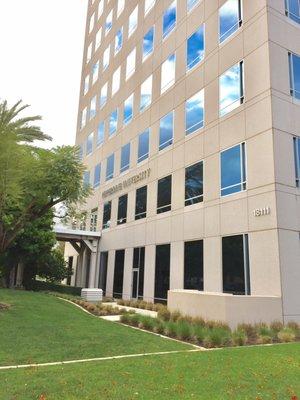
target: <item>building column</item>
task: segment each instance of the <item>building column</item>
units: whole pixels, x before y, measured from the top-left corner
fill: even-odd
[[[110,250],[108,256],[107,278],[106,291],[108,297],[113,297],[113,292],[114,272],[115,254],[115,250]]]
[[[185,242],[182,241],[178,242],[173,242],[171,245],[170,268],[170,290],[177,289],[183,289],[184,287],[184,243]]]
[[[87,271],[88,253],[89,250],[86,246],[83,252],[82,262],[81,273],[81,286],[84,287],[86,286],[86,277]]]
[[[92,244],[93,250],[92,252],[91,250],[90,267],[89,278],[89,282],[88,287],[91,288],[95,288],[96,271],[97,261],[97,255],[98,241],[94,240]]]
[[[221,239],[218,235],[217,237],[209,237],[204,240],[204,292],[212,292],[223,293],[222,261],[222,250]]]
[[[129,300],[131,299],[132,285],[132,275],[133,255],[133,248],[126,248],[125,251],[124,271],[123,290],[123,299]]]
[[[145,247],[145,261],[144,282],[144,300],[153,302],[154,301],[155,275],[155,262],[156,246],[154,245],[150,245]]]

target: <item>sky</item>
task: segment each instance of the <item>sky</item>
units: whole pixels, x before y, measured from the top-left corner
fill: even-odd
[[[47,147],[75,143],[76,128],[83,52],[87,0],[0,0],[0,101],[6,99],[10,105],[21,99],[32,107],[26,111],[30,115],[41,115],[44,119],[40,124],[44,132],[52,136],[53,140]]]

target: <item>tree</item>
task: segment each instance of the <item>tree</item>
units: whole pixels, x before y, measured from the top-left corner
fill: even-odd
[[[48,150],[35,147],[30,144],[35,140],[46,140],[50,138],[43,134],[40,129],[30,123],[40,120],[39,116],[23,118],[18,118],[20,113],[28,106],[21,106],[20,101],[10,109],[5,101],[0,106],[0,256],[4,254],[14,243],[17,237],[28,225],[44,216],[58,204],[63,204],[65,210],[73,208],[75,204],[83,203],[90,192],[89,188],[84,185],[82,178],[85,169],[80,160],[78,148],[73,146],[63,146]]]

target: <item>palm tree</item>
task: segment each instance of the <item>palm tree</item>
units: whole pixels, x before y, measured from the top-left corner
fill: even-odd
[[[21,100],[10,108],[9,109],[7,101],[0,102],[0,142],[4,139],[3,135],[7,135],[15,137],[16,142],[32,143],[36,140],[43,141],[47,140],[51,140],[51,137],[45,134],[41,131],[40,127],[33,125],[31,123],[42,120],[40,116],[36,116],[19,118],[19,114],[30,106],[26,105],[23,105]]]

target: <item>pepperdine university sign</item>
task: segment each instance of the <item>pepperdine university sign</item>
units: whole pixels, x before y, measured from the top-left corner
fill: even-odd
[[[148,169],[143,171],[138,174],[137,174],[118,184],[113,186],[107,190],[102,193],[102,197],[105,198],[114,194],[126,188],[130,187],[130,186],[139,182],[146,179],[146,178],[150,177],[151,170],[150,168]]]

